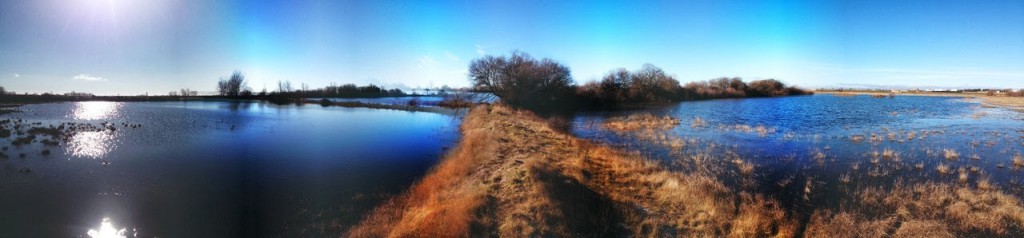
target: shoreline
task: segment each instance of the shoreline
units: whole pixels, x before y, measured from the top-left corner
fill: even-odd
[[[516,110],[500,105],[478,105],[470,110],[460,127],[463,139],[425,177],[402,194],[383,203],[343,236],[350,237],[421,237],[486,236],[537,237],[672,236],[683,234],[702,236],[796,236],[799,232],[799,224],[792,214],[786,214],[774,200],[733,190],[708,175],[671,171],[654,161],[647,160],[638,154],[624,152],[591,142],[554,129],[548,122],[529,112]]]
[[[899,92],[895,93],[885,92],[863,91],[834,91],[829,90],[825,91],[815,91],[815,93],[825,94],[837,96],[854,96],[852,95],[885,96],[891,95],[900,96],[914,96],[937,97],[949,97],[970,98],[979,99],[979,102],[984,106],[1005,108],[1011,110],[1022,112],[1024,112],[1024,97],[994,96],[985,95],[980,93],[951,93],[929,92]]]
[[[554,128],[553,121],[541,118],[530,112],[512,109],[502,105],[481,104],[471,108],[460,124],[461,140],[425,176],[403,193],[384,201],[342,237],[661,237],[669,236],[728,237],[832,237],[864,232],[879,236],[912,237],[953,237],[957,234],[985,234],[998,236],[1020,232],[1019,227],[1024,224],[1024,208],[1017,198],[990,187],[977,187],[933,182],[897,183],[890,194],[876,195],[872,189],[858,190],[856,199],[848,201],[855,210],[821,207],[809,212],[788,209],[776,199],[741,187],[729,187],[713,174],[676,171],[634,152],[627,152],[579,138]],[[977,206],[977,210],[964,211],[962,206]],[[971,223],[982,218],[987,220],[982,224]],[[895,198],[910,197],[906,202]]]

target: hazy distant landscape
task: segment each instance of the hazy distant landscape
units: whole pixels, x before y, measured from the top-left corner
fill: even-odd
[[[1024,4],[1019,2],[889,1],[791,3],[732,1],[690,2],[338,2],[64,1],[0,2],[0,198],[0,237],[1017,237],[1024,236],[1024,34]]]

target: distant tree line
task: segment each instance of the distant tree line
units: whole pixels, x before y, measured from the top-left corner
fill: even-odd
[[[271,95],[279,95],[291,97],[299,97],[303,98],[316,97],[329,97],[352,98],[377,97],[406,96],[406,93],[399,89],[388,89],[375,85],[371,84],[363,86],[358,86],[354,84],[345,84],[340,86],[333,84],[321,88],[309,89],[308,85],[304,84],[300,90],[294,90],[289,81],[279,81],[279,86],[277,91],[269,93]]]
[[[239,71],[235,71],[227,78],[222,78],[218,81],[217,90],[219,96],[233,98],[261,99],[284,103],[300,98],[321,97],[339,97],[352,98],[406,96],[407,94],[399,89],[388,89],[371,84],[364,86],[358,86],[354,84],[346,84],[339,86],[332,84],[323,88],[311,89],[303,82],[300,89],[294,89],[290,81],[284,80],[278,82],[277,90],[272,92],[267,92],[266,89],[258,93],[252,92],[251,88],[247,86],[247,82],[244,75]],[[193,96],[198,93],[187,89],[183,89],[179,92],[171,92],[170,96]]]
[[[637,70],[631,71],[621,68],[610,72],[597,82],[590,82],[578,87],[575,83],[567,67],[551,59],[536,59],[521,51],[515,51],[509,56],[486,56],[474,60],[470,63],[468,76],[473,84],[475,90],[491,92],[507,104],[537,111],[554,111],[587,108],[608,108],[626,104],[675,102],[687,100],[756,97],[770,97],[811,94],[811,92],[794,87],[788,87],[783,83],[775,79],[756,80],[748,83],[737,77],[731,78],[718,78],[706,81],[692,82],[682,86],[679,81],[660,68],[651,64],[646,64]]]

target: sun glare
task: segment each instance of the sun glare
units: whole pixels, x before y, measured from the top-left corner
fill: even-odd
[[[74,119],[79,120],[97,120],[115,118],[122,103],[116,102],[106,102],[91,101],[87,102],[76,102],[73,114]]]
[[[100,226],[98,230],[90,229],[87,233],[90,237],[95,238],[125,238],[126,229],[124,228],[119,229],[115,228],[113,224],[111,223],[109,218],[103,218]]]

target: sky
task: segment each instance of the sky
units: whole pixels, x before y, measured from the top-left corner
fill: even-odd
[[[331,83],[377,84],[387,87],[410,87],[469,86],[466,70],[471,61],[484,55],[507,55],[518,49],[539,58],[551,58],[569,67],[577,83],[596,80],[616,68],[636,69],[650,62],[685,82],[728,76],[750,80],[772,78],[803,87],[975,87],[1024,88],[1024,1],[869,0],[857,1],[508,1],[242,1],[163,0],[0,0],[0,86],[15,92],[88,92],[100,95],[162,94],[183,88],[212,93],[218,79],[238,70],[245,74],[253,91],[274,90],[278,80],[320,88]]]

